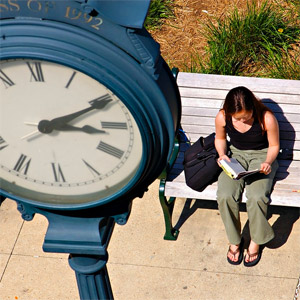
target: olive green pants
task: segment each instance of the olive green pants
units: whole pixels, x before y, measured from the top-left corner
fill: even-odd
[[[247,200],[246,204],[248,216],[251,240],[260,245],[264,244],[274,238],[274,233],[266,217],[268,205],[270,200],[270,194],[272,190],[273,180],[278,167],[277,160],[272,163],[272,170],[270,174],[266,175],[262,173],[258,173],[239,180],[233,180],[223,172],[219,176],[218,181],[217,200],[219,209],[230,244],[239,244],[241,240],[241,226],[239,210],[239,203],[244,189],[246,189],[246,194]],[[265,161],[267,153],[267,149],[257,150],[240,150],[232,146],[229,147],[232,152],[232,157],[235,157],[246,170],[260,169],[261,163]]]

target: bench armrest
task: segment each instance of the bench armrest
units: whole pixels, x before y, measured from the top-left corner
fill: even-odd
[[[180,145],[178,137],[176,137],[175,140],[173,148],[170,159],[169,160],[166,166],[163,171],[159,177],[159,179],[166,179],[167,175],[169,171],[172,167],[174,163],[175,162],[179,152]]]

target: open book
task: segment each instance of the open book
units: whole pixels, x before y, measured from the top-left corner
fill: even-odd
[[[258,169],[254,170],[246,171],[238,161],[234,158],[230,158],[230,162],[227,162],[229,161],[223,159],[219,161],[220,164],[225,173],[230,177],[236,180],[238,180],[247,176],[260,172],[260,170]]]

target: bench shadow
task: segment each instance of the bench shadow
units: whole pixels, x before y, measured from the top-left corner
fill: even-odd
[[[280,135],[280,152],[278,156],[281,160],[280,167],[277,172],[276,176],[274,180],[274,186],[277,182],[286,178],[289,174],[288,169],[293,159],[293,152],[296,134],[293,126],[287,119],[282,108],[273,100],[269,98],[264,98],[260,100],[266,105],[266,106],[272,110],[276,117],[278,121],[280,129],[280,132],[284,132],[285,136],[285,140],[282,140]]]
[[[197,209],[213,209],[218,210],[218,205],[216,201],[208,200],[201,200],[197,199],[192,205],[192,203],[194,199],[187,198],[185,202],[183,209],[180,216],[179,217],[177,222],[174,227],[174,228],[179,230],[186,221],[194,214]]]
[[[292,231],[294,223],[299,219],[299,208],[297,207],[273,206],[269,206],[267,218],[269,219],[273,217],[273,215],[278,215],[278,217],[272,225],[274,231],[275,237],[269,242],[263,246],[271,249],[275,249],[279,248],[284,245],[287,241]],[[247,221],[243,229],[242,234],[246,242],[246,247],[248,247],[250,240],[249,221]]]
[[[279,124],[280,132],[284,133],[285,139],[282,139],[282,134],[280,137],[280,152],[278,156],[280,160],[280,165],[275,177],[273,184],[273,189],[277,182],[279,182],[289,176],[289,167],[293,159],[293,152],[296,135],[293,125],[290,123],[285,115],[284,111],[277,102],[270,98],[264,98],[260,100],[269,108],[274,112]],[[277,206],[271,205],[268,209],[268,213],[267,218],[270,219],[274,215],[279,215],[279,216],[272,226],[275,234],[275,238],[263,246],[274,250],[275,249],[280,247],[286,243],[291,233],[294,224],[299,218],[299,208],[295,207]],[[248,247],[250,240],[249,221],[247,221],[243,229],[242,234],[245,238],[246,244],[245,246]],[[272,193],[271,195],[271,202],[272,200]],[[245,209],[246,212],[246,207],[244,203]]]
[[[273,215],[278,215],[278,217],[272,225],[275,234],[275,238],[266,244],[265,247],[272,249],[280,248],[282,246],[286,243],[292,231],[294,223],[299,219],[299,208],[297,207],[273,206],[269,206],[267,218],[269,219],[273,217]],[[209,209],[218,210],[218,205],[216,201],[210,200],[200,200],[192,201],[195,199],[186,199],[184,206],[176,224],[174,227],[175,229],[179,230],[190,217],[199,209]],[[246,242],[246,247],[248,247],[250,241],[249,222],[248,220],[243,227],[242,234]],[[246,212],[246,203],[240,203],[240,212]]]

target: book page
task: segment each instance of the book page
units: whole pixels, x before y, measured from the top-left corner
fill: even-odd
[[[236,177],[239,173],[244,172],[246,171],[235,158],[230,158],[230,162],[229,162],[226,160],[221,160],[220,163],[226,170],[226,171],[230,172],[233,176],[234,177]]]
[[[258,169],[254,170],[246,171],[240,163],[234,158],[230,158],[230,162],[229,162],[226,160],[221,160],[220,163],[225,173],[230,177],[237,180],[244,177],[248,176],[252,174],[258,173],[260,170]]]

